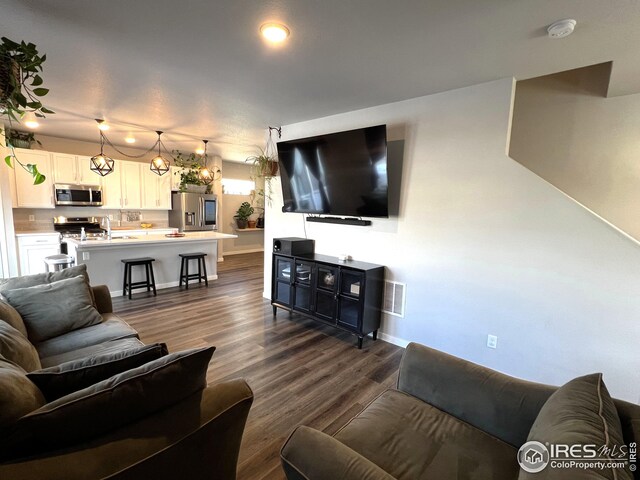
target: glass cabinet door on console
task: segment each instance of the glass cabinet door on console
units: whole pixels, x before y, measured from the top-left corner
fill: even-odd
[[[291,307],[293,299],[292,291],[293,277],[292,279],[293,263],[293,259],[286,257],[274,256],[274,263],[273,268],[274,272],[273,277],[274,279],[272,297],[273,301],[286,307]]]
[[[364,284],[365,278],[362,272],[346,269],[341,269],[340,274],[338,312],[337,323],[346,328],[357,330],[360,328],[361,316],[361,291],[364,291]]]
[[[338,268],[333,266],[318,264],[316,269],[315,292],[315,299],[314,306],[316,315],[321,318],[335,324],[337,307],[337,296]]]
[[[294,289],[295,291],[293,309],[305,312],[311,312],[311,293],[313,264],[304,261],[296,260],[295,263],[295,274]]]

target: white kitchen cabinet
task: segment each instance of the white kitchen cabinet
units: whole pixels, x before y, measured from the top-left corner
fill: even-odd
[[[141,164],[137,162],[131,162],[123,161],[119,164],[121,172],[121,184],[123,205],[122,208],[127,209],[140,209],[142,204],[141,199],[141,185],[142,181],[141,176]]]
[[[46,272],[47,271],[44,259],[51,255],[55,255],[60,253],[60,238],[58,233],[49,233],[51,234],[17,235],[18,243],[19,259],[20,275],[28,275]]]
[[[14,165],[14,169],[16,194],[16,203],[13,207],[20,208],[55,208],[52,173],[50,153],[42,151],[23,149],[15,149],[17,157],[24,164],[36,164],[38,169],[47,178],[44,182],[38,185],[33,185],[33,176],[19,165]]]
[[[94,172],[90,171],[90,157],[84,156],[79,156],[57,153],[52,153],[51,155],[53,166],[53,175],[55,183],[68,184],[97,185],[102,185],[102,177]]]
[[[171,182],[170,171],[163,175],[159,176],[143,166],[141,175],[142,183],[142,209],[157,210],[169,210],[171,203]]]
[[[123,208],[124,204],[123,200],[121,184],[122,168],[122,164],[126,163],[119,160],[114,160],[114,170],[109,174],[102,178],[103,208],[108,209],[118,209]]]

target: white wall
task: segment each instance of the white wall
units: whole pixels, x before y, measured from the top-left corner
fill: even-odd
[[[401,344],[410,341],[420,342],[518,377],[559,385],[580,374],[602,370],[612,395],[636,402],[640,400],[638,344],[640,340],[640,248],[530,171],[506,156],[514,84],[511,78],[494,82],[282,127],[284,140],[384,123],[388,125],[388,141],[405,140],[399,217],[373,221],[372,228],[306,223],[308,237],[316,240],[316,252],[332,255],[348,253],[357,259],[386,265],[388,278],[407,283],[406,314],[404,318],[385,317],[381,336]],[[279,182],[273,182],[276,189],[272,206],[267,210],[266,245],[279,236],[304,236],[301,214],[281,214],[282,200]],[[265,296],[270,296],[271,254],[265,251]],[[487,333],[498,335],[498,349],[486,347]]]

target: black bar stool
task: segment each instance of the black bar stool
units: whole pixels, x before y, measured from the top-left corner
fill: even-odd
[[[141,257],[143,258],[125,259],[120,260],[125,264],[124,270],[123,291],[123,297],[126,293],[128,289],[128,298],[131,299],[132,291],[134,289],[146,288],[148,292],[152,289],[155,297],[157,295],[156,291],[155,280],[152,263],[156,259],[148,257]],[[131,275],[131,266],[144,266],[146,273],[146,281],[132,282]]]
[[[206,253],[198,252],[183,254],[178,254],[181,258],[181,266],[179,287],[181,287],[184,281],[187,290],[189,287],[189,280],[193,280],[197,279],[200,284],[204,278],[206,287],[208,287],[208,281],[205,260]],[[198,266],[198,273],[189,274],[189,260],[197,260]]]

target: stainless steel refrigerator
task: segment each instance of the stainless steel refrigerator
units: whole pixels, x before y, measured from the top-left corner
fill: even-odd
[[[212,194],[172,192],[172,210],[169,211],[169,226],[173,228],[178,228],[180,232],[197,231],[206,231],[217,230],[217,196]]]

